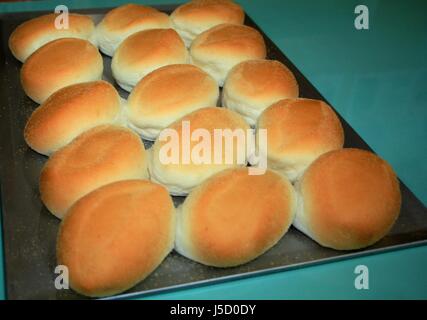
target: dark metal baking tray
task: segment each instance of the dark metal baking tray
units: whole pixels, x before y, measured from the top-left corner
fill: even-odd
[[[21,65],[11,54],[7,45],[9,35],[16,26],[25,20],[42,14],[42,12],[0,15],[0,170],[3,229],[7,298],[12,299],[78,299],[85,298],[69,290],[56,290],[54,286],[56,260],[55,255],[56,238],[59,222],[41,203],[38,190],[38,179],[40,170],[46,158],[34,152],[26,146],[23,137],[23,128],[27,119],[37,105],[25,96],[20,84],[19,73]],[[322,247],[293,228],[285,235],[277,245],[256,260],[242,266],[226,269],[207,267],[187,259],[174,252],[170,254],[153,274],[133,288],[118,297],[126,297],[252,276],[362,255],[393,249],[421,244],[427,241],[427,210],[403,183],[401,185],[403,200],[400,218],[387,236],[375,245],[364,250],[348,252],[336,251]],[[302,97],[326,100],[267,36],[263,33],[268,49],[268,58],[280,60],[292,70],[298,81]],[[368,146],[346,121],[341,118],[345,132],[345,146],[371,150]],[[75,11],[93,15],[98,20],[108,9],[77,10]],[[105,79],[113,83],[110,68],[111,59],[104,56],[105,68]],[[245,23],[261,30],[248,16]],[[164,6],[158,8],[169,13],[175,6]],[[176,205],[182,202],[183,198],[175,197],[174,201]],[[122,96],[126,97],[127,93],[116,86]]]

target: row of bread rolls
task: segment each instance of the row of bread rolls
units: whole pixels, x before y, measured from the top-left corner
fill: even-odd
[[[130,89],[135,85],[124,109],[116,90],[109,84],[91,77],[102,72],[102,57],[88,41],[77,39],[59,39],[42,46],[24,64],[37,78],[21,73],[24,89],[37,88],[32,95],[45,102],[30,117],[25,130],[25,139],[34,150],[51,156],[42,171],[40,179],[40,191],[43,202],[51,212],[63,220],[58,239],[58,261],[69,266],[71,286],[78,292],[92,296],[110,295],[128,289],[155,269],[174,246],[178,252],[198,262],[219,267],[235,266],[252,260],[273,246],[284,234],[292,222],[300,230],[324,246],[345,250],[361,248],[374,243],[387,233],[400,211],[400,195],[398,182],[392,169],[375,155],[361,150],[342,149],[344,137],[340,122],[330,107],[322,101],[298,98],[298,85],[292,73],[281,63],[265,60],[265,44],[249,27],[226,24],[218,26],[206,25],[206,29],[194,35],[190,50],[191,61],[197,66],[170,63],[160,68],[166,46],[187,60],[185,49],[174,31],[160,28],[128,34],[117,33],[118,38],[110,40],[110,48],[129,48],[112,59],[121,62],[121,72],[143,49],[138,41],[127,47],[135,38],[147,40],[146,48],[164,38],[168,45],[158,45],[158,55],[153,55],[136,76],[125,72],[121,86]],[[225,165],[191,164],[165,165],[158,160],[162,142],[157,139],[159,132],[166,127],[181,131],[183,120],[189,120],[193,129],[235,128],[248,129],[250,124],[269,132],[267,155],[269,170],[262,176],[250,176],[242,164]],[[176,226],[174,210],[166,189],[172,194],[183,195],[190,194],[178,211]],[[156,140],[150,152],[146,151],[138,136],[124,127],[125,123],[146,138]],[[195,12],[206,5],[228,6],[229,1],[198,1]],[[83,55],[69,60],[75,69],[68,69],[62,54],[71,51]],[[223,82],[222,108],[213,107]],[[152,207],[158,206],[157,219],[152,216]],[[155,202],[148,201],[147,195],[155,195]],[[54,74],[62,75],[57,84]],[[191,36],[185,30],[187,44]],[[296,181],[296,191],[289,181]]]
[[[287,231],[291,224],[295,214],[296,196],[292,186],[286,179],[270,170],[264,175],[254,176],[248,175],[247,168],[223,170],[201,185],[190,195],[176,212],[171,198],[164,187],[147,180],[123,180],[105,185],[87,194],[72,205],[60,226],[57,243],[57,262],[69,268],[69,283],[72,289],[87,296],[100,296],[113,295],[129,289],[149,275],[174,248],[180,253],[189,258],[207,265],[221,267],[231,267],[251,261],[275,245]]]
[[[243,61],[255,59],[264,59],[266,55],[266,48],[263,37],[257,30],[245,25],[226,23],[215,26],[203,32],[196,37],[188,50],[178,33],[173,29],[153,29],[140,31],[129,36],[120,44],[114,53],[111,66],[113,75],[118,84],[125,90],[130,91],[143,78],[152,71],[165,65],[189,63],[199,67],[206,72],[222,87],[228,73],[234,66]]]
[[[40,179],[41,196],[48,209],[60,218],[64,217],[58,242],[58,261],[70,267],[70,284],[78,292],[91,296],[100,296],[121,292],[145,277],[167,254],[174,245],[169,243],[175,232],[175,249],[184,256],[207,265],[219,267],[230,267],[251,261],[270,248],[285,234],[291,224],[324,246],[342,250],[351,250],[366,247],[381,239],[389,230],[398,216],[400,208],[399,183],[391,167],[384,161],[370,152],[354,149],[339,149],[325,153],[316,159],[297,181],[295,189],[285,175],[269,169],[264,175],[249,175],[247,168],[226,167],[216,168],[210,165],[172,165],[161,171],[169,179],[176,179],[182,185],[193,184],[189,195],[177,213],[177,224],[163,237],[146,238],[142,240],[136,237],[137,230],[127,233],[123,230],[123,239],[114,218],[122,220],[122,216],[139,209],[142,215],[149,214],[147,200],[135,190],[137,199],[143,199],[135,209],[129,202],[134,193],[121,195],[127,185],[147,185],[143,180],[147,175],[147,162],[156,160],[156,144],[148,155],[138,136],[127,128],[107,125],[86,131],[50,157],[42,171]],[[233,112],[223,108],[212,107],[198,110],[185,117],[204,128],[210,129],[209,125],[219,119],[229,123],[235,121],[248,128]],[[136,240],[135,246],[144,247],[148,242],[161,248],[155,256],[142,256],[135,253],[133,245],[128,248],[127,241]],[[158,181],[151,166],[151,187],[161,194],[168,194],[167,189],[153,181]],[[118,270],[114,261],[126,260],[131,265]],[[88,278],[86,267],[101,271]],[[174,224],[168,209],[163,213],[170,224]],[[136,223],[134,227],[143,230],[148,225]],[[172,200],[167,200],[156,204],[161,207]],[[170,189],[173,185],[160,181]],[[300,120],[297,112],[295,120]],[[286,133],[286,125],[281,129]]]
[[[96,46],[100,47],[101,51],[113,57],[111,67],[115,80],[124,90],[129,91],[144,77],[152,71],[167,65],[192,63],[208,73],[222,86],[230,69],[241,61],[252,59],[265,59],[266,50],[263,38],[258,31],[250,27],[242,25],[244,14],[240,7],[228,0],[197,0],[181,6],[173,13],[171,18],[155,9],[135,4],[124,5],[110,11],[95,28],[92,20],[88,17],[76,14],[70,14],[68,29],[55,29],[56,14],[49,14],[27,21],[16,28],[9,38],[9,45],[13,54],[24,63],[21,73],[22,85],[27,95],[37,103],[42,103],[53,93],[65,86],[82,82],[98,80],[102,79],[103,67],[102,58]],[[179,34],[182,30],[171,28],[169,19],[184,29],[190,26],[197,35],[188,50]],[[196,20],[195,15],[206,16],[206,20]],[[240,13],[236,17],[236,8],[240,8]]]
[[[271,248],[285,235],[291,224],[324,246],[342,250],[353,250],[371,245],[386,235],[398,217],[401,203],[399,183],[391,167],[383,160],[372,153],[357,149],[341,149],[326,153],[313,162],[294,188],[286,178],[272,170],[268,170],[262,175],[250,175],[247,168],[228,169],[217,173],[193,190],[176,212],[171,199],[164,187],[147,180],[123,180],[102,186],[82,197],[71,206],[60,227],[57,245],[58,263],[68,266],[70,286],[79,293],[89,296],[103,296],[117,294],[130,288],[150,274],[173,249],[187,258],[209,266],[222,267],[232,267],[246,263],[256,258]]]
[[[164,164],[159,159],[159,154],[168,141],[159,138],[159,134],[164,128],[173,129],[181,136],[183,121],[190,122],[189,134],[200,128],[207,129],[212,137],[215,129],[241,129],[246,131],[250,128],[245,116],[234,111],[226,103],[231,95],[222,98],[224,108],[213,107],[219,98],[219,89],[211,77],[195,66],[189,65],[170,65],[156,70],[140,81],[129,96],[127,103],[123,104],[113,86],[107,82],[99,81],[76,84],[64,88],[56,92],[44,103],[33,112],[26,125],[24,135],[27,144],[37,152],[48,155],[65,146],[80,134],[91,128],[104,124],[126,125],[146,139],[155,140],[149,159],[151,179],[166,186],[173,195],[185,195],[209,176],[230,166],[223,164],[200,165],[191,163],[186,165]],[[268,133],[266,154],[259,154],[267,159],[269,167],[282,173],[293,182],[302,174],[309,164],[322,154],[329,151],[342,148],[344,141],[343,129],[338,118],[332,109],[322,101],[301,98],[279,99],[288,96],[289,87],[293,88],[295,79],[288,84],[290,71],[279,62],[251,60],[237,65],[238,70],[250,66],[244,76],[230,83],[242,89],[237,91],[247,110],[254,104],[256,113],[265,108],[258,118],[256,136],[258,141],[259,131],[264,128]],[[254,64],[264,66],[267,70],[278,67],[286,71],[281,78],[277,77],[274,85],[259,92],[247,91],[259,82],[258,72],[252,73]],[[236,144],[236,149],[246,153],[246,144],[241,148]],[[258,164],[254,161],[250,161],[248,154],[244,164],[249,161],[253,166]],[[267,102],[273,102],[271,106],[264,107]]]
[[[289,104],[289,101],[283,101],[272,107],[272,111],[267,112],[263,118],[268,119],[268,113],[274,114],[269,128],[272,133],[279,132],[276,139],[270,139],[269,166],[278,171],[281,167],[290,180],[295,180],[303,171],[311,161],[324,152],[342,147],[343,140],[342,129],[336,117],[329,107],[321,102],[298,99]],[[165,166],[158,161],[156,155],[161,144],[157,143],[153,149],[153,155],[151,162],[151,175],[153,180],[160,182],[167,186],[172,194],[184,195],[211,175],[225,168],[223,167],[205,166],[204,170],[195,171],[193,166]],[[275,75],[276,67],[283,81],[277,81],[281,78],[276,78],[274,84],[282,83],[286,95],[289,90],[297,91],[296,82],[291,73],[280,63],[267,61],[249,61],[236,67],[235,75],[241,73],[245,74],[250,73],[247,77],[236,77],[249,88],[256,88],[256,84],[250,83],[260,79],[260,70],[274,71],[270,73]],[[301,113],[299,117],[303,125],[283,126],[280,122],[294,123],[298,117],[276,117],[275,114],[280,115],[281,110],[286,114],[288,110],[295,110]],[[197,125],[197,119],[210,119],[204,115],[208,113],[225,114],[226,112],[222,110],[211,108],[195,114],[191,117]],[[316,127],[317,134],[310,133],[306,155],[301,151],[302,141],[300,136]],[[287,155],[279,155],[277,161],[274,145],[283,146],[283,138],[287,139]],[[293,156],[297,159],[292,160],[292,151],[289,147],[292,143],[297,146]],[[303,118],[312,118],[312,123],[308,122],[308,129]],[[245,98],[247,102],[255,101],[254,96]],[[274,126],[285,127],[281,131],[274,130]],[[272,90],[271,96],[266,98],[274,99],[275,90]],[[326,114],[325,120],[315,115]],[[217,121],[215,127],[225,126]],[[301,134],[297,134],[296,128],[300,128]],[[217,114],[211,118],[220,119]],[[279,105],[281,105],[289,105],[288,109]],[[292,131],[294,141],[290,139]],[[181,122],[177,121],[178,129]],[[278,124],[273,120],[280,120]],[[249,94],[252,90],[246,90]],[[294,106],[306,106],[296,108]],[[275,89],[274,85],[269,87]],[[180,90],[181,93],[187,90]],[[154,90],[149,90],[150,94]],[[261,93],[265,94],[265,90]]]
[[[304,104],[298,97],[298,87],[295,77],[287,67],[278,61],[266,60],[247,60],[236,65],[230,72],[224,87],[222,98],[220,98],[220,90],[214,79],[200,68],[190,64],[173,64],[161,67],[151,72],[137,83],[126,100],[120,98],[114,87],[105,81],[90,81],[67,86],[56,91],[34,111],[27,125],[25,137],[28,144],[37,152],[48,155],[69,142],[80,133],[99,124],[114,123],[125,123],[145,139],[154,141],[162,130],[189,113],[208,106],[216,106],[219,102],[224,107],[242,116],[250,125],[254,125],[261,114],[267,107],[283,99],[296,99],[293,104]],[[329,111],[328,106],[323,103],[323,109],[334,116],[333,111]],[[308,99],[305,104],[316,104]]]
[[[14,56],[22,62],[38,49],[49,42],[62,38],[75,38],[88,40],[100,48],[104,54],[112,56],[123,40],[129,36],[140,31],[152,29],[164,29],[173,28],[180,34],[188,48],[196,36],[216,25],[225,23],[244,24],[244,12],[242,8],[231,0],[194,0],[178,7],[170,16],[153,8],[138,4],[126,4],[113,9],[107,13],[100,23],[96,27],[93,21],[89,16],[71,13],[68,17],[68,28],[55,28],[55,21],[59,14],[48,14],[26,21],[13,31],[9,40],[9,46]]]
[[[191,259],[210,266],[225,267],[235,266],[250,261],[270,248],[284,235],[291,224],[304,233],[325,247],[342,250],[355,250],[374,244],[388,233],[399,215],[401,200],[399,183],[392,169],[388,164],[373,153],[358,149],[349,148],[331,151],[321,156],[313,162],[294,188],[287,179],[271,170],[262,175],[249,175],[247,168],[225,170],[213,176],[192,191],[178,211],[178,221],[175,247],[178,252]]]

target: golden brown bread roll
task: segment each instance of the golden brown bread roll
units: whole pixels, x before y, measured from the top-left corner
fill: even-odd
[[[149,153],[149,171],[151,180],[167,187],[170,193],[174,195],[186,195],[195,187],[214,174],[225,169],[244,166],[247,162],[247,145],[246,134],[249,126],[241,116],[234,112],[227,109],[215,107],[209,107],[196,110],[173,123],[165,129],[166,136],[159,135]],[[223,135],[226,130],[241,132],[244,136],[239,135],[233,136],[229,135],[230,139]],[[204,145],[203,141],[210,141],[210,153],[200,150],[200,146]],[[215,130],[221,130],[218,140],[222,148],[217,148],[215,144]],[[228,141],[233,142],[230,152],[226,151]],[[197,140],[194,136],[202,133],[203,130],[207,137],[198,136]],[[179,153],[175,163],[174,156],[176,150]],[[218,149],[223,153],[219,157]],[[200,160],[192,157],[200,156]],[[174,135],[168,135],[171,130]]]
[[[297,98],[299,95],[299,89],[297,81],[291,71],[279,61],[271,60],[249,60],[238,64],[228,73],[224,86],[222,98],[222,106],[228,108],[241,114],[251,125],[255,125],[256,121],[259,116],[267,107],[280,100],[288,98]]]
[[[351,250],[363,248],[373,244],[385,236],[389,231],[398,217],[401,204],[401,197],[398,180],[393,170],[387,162],[370,152],[358,149],[343,149],[329,152],[321,156],[309,167],[296,187],[298,194],[298,209],[293,225],[323,246],[339,250]]]
[[[211,75],[218,83],[222,87],[228,73],[234,66],[243,61],[255,59],[264,59],[266,56],[266,48],[264,40],[261,34],[255,29],[248,26],[232,24],[220,24],[198,35],[191,45],[190,50],[191,60],[193,64],[201,68]]]
[[[42,169],[40,177],[40,192],[42,201],[50,212],[59,218],[62,219],[69,207],[80,198],[95,189],[112,182],[130,179],[144,179],[148,177],[146,152],[143,144],[138,135],[128,129],[112,125],[105,125],[96,127],[81,134],[70,143],[52,155]]]
[[[171,198],[163,187],[145,180],[127,180],[109,184],[93,191],[76,202],[70,209],[66,217],[61,224],[58,236],[57,249],[57,258],[58,264],[68,266],[70,287],[79,293],[87,296],[98,297],[117,294],[130,288],[145,278],[157,267],[173,248],[175,228],[175,211]]]
[[[94,22],[92,20],[89,16],[71,13],[68,14],[68,28],[56,28],[55,21],[62,18],[57,14],[51,13],[28,20],[21,24],[14,30],[9,38],[9,47],[13,55],[19,60],[23,62],[33,53],[41,47],[51,41],[62,38],[75,38],[84,39],[90,41],[96,46],[96,41],[93,36],[95,28]]]
[[[170,17],[173,28],[178,32],[183,39],[187,47],[189,47],[196,36],[205,31],[217,25],[224,23],[243,24],[245,15],[243,9],[236,3],[230,0],[193,0],[177,7],[173,12]]]
[[[230,267],[242,264],[254,259],[275,245],[287,231],[292,222],[296,206],[296,200],[293,188],[287,179],[269,170],[262,175],[250,175],[248,168],[226,170],[217,174],[192,191],[178,211],[176,238],[176,250],[183,255],[193,260],[207,265],[219,267]]]
[[[21,71],[21,83],[26,94],[33,100],[38,103],[42,103],[54,92],[66,86],[78,83],[99,80],[102,78],[103,68],[103,61],[98,49],[89,42],[85,40],[73,38],[63,38],[48,43],[41,47],[29,57],[23,65]]]
[[[155,140],[161,130],[165,128],[170,124],[189,113],[196,110],[207,106],[216,105],[219,98],[219,89],[215,80],[198,67],[188,64],[175,64],[159,68],[152,72],[145,77],[138,83],[129,96],[127,106],[127,114],[130,127],[137,131],[144,138],[150,140]]]
[[[117,82],[124,90],[129,91],[143,78],[151,72],[161,67],[172,64],[186,64],[189,60],[188,52],[183,42],[175,30],[171,29],[151,29],[138,32],[130,36],[124,40],[116,51],[113,57],[111,66],[114,78]]]
[[[116,89],[109,83],[105,81],[95,81],[76,84],[60,89],[54,93],[40,106],[36,108],[28,120],[24,130],[24,137],[27,144],[34,150],[45,155],[49,155],[56,151],[70,142],[80,134],[89,129],[104,124],[119,124],[124,121],[122,119],[121,101]]]
[[[304,171],[317,157],[329,151],[342,148],[344,143],[344,135],[342,126],[337,116],[330,106],[321,100],[305,99],[287,99],[279,101],[266,109],[261,115],[258,120],[257,129],[257,139],[261,130],[267,130],[267,146],[266,150],[268,167],[277,171],[288,177],[292,182],[298,179],[302,175]]]
[[[168,15],[153,8],[138,4],[126,4],[113,9],[106,14],[101,22],[96,27],[96,38],[101,51],[108,56],[112,56],[122,41],[126,39],[129,36],[139,31],[158,28],[170,28],[170,22]]]

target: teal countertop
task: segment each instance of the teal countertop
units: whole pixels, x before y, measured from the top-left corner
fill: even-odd
[[[427,1],[354,0],[241,0],[238,1],[255,21],[377,153],[391,163],[401,179],[425,205],[427,198]],[[281,299],[307,298],[311,299],[420,298],[427,299],[427,245],[304,268],[218,284],[148,296],[148,298],[175,299]],[[0,14],[22,11],[53,10],[56,5],[65,4],[71,9],[114,6],[130,1],[71,1],[62,0],[0,4]],[[354,26],[355,8],[357,4],[365,4],[369,10],[369,30],[356,30]],[[357,265],[366,265],[369,269],[369,290],[357,290],[354,285],[355,275],[354,270]],[[173,0],[146,0],[137,2],[152,5],[184,2]],[[0,261],[0,298],[5,298],[4,292],[3,261]]]

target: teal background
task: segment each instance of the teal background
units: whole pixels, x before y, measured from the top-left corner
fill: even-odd
[[[389,161],[401,178],[423,203],[427,204],[427,80],[427,1],[359,0],[324,0],[286,1],[272,0],[244,1],[238,1],[255,21],[379,155]],[[148,298],[175,299],[261,299],[296,299],[303,298],[316,299],[427,298],[427,245],[380,254],[224,283],[149,296]],[[0,13],[24,11],[51,10],[57,5],[65,3],[70,9],[115,6],[129,1],[70,1],[60,0],[0,4]],[[370,274],[370,289],[359,291],[354,288],[354,268],[361,263],[368,266]],[[359,31],[354,28],[354,7],[359,4],[365,4],[369,8],[370,29]],[[184,2],[173,0],[148,0],[135,2],[151,5]],[[0,298],[4,298],[4,273],[0,271]]]

